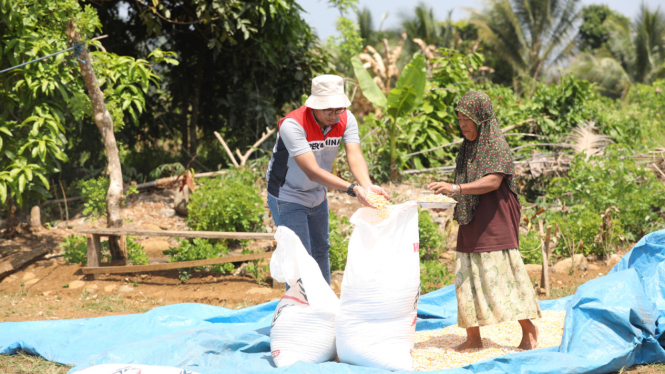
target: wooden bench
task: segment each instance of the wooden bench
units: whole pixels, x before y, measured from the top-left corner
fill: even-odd
[[[122,266],[101,266],[101,237],[119,237],[123,238],[128,235],[153,237],[158,236],[192,238],[223,239],[274,240],[274,234],[266,233],[224,232],[189,231],[152,230],[121,228],[117,229],[101,228],[92,228],[90,229],[79,229],[75,232],[87,235],[87,267],[82,269],[83,274],[89,275],[94,279],[100,274],[144,272],[166,270],[235,262],[242,262],[254,260],[271,258],[273,252],[267,252],[254,254],[229,256],[212,259],[144,265]]]

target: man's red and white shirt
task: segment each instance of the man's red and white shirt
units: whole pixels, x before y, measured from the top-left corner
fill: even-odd
[[[315,207],[322,203],[326,197],[324,187],[310,180],[292,158],[312,151],[319,166],[323,169],[331,172],[342,142],[347,143],[360,143],[357,120],[348,110],[341,114],[338,122],[323,129],[316,121],[310,108],[303,106],[291,112],[278,123],[278,135],[269,166],[267,175],[268,183],[268,193],[279,200],[296,203],[309,207]]]

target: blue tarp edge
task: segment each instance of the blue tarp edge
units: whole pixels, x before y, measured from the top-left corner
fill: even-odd
[[[55,362],[75,365],[70,374],[93,365],[107,363],[130,363],[179,367],[201,373],[253,373],[276,372],[303,373],[386,373],[381,370],[358,367],[340,363],[309,364],[300,362],[287,368],[274,368],[270,354],[269,328],[276,301],[237,310],[201,304],[178,304],[155,308],[147,313],[73,320],[0,323],[0,354],[15,354],[19,349]],[[524,372],[535,373],[610,373],[636,364],[665,362],[663,331],[665,321],[665,229],[644,236],[608,275],[588,282],[579,287],[575,295],[555,300],[540,301],[541,310],[567,310],[562,344],[558,347],[542,349],[508,355],[470,365],[463,368],[440,371],[447,374]],[[438,329],[456,323],[456,299],[453,285],[421,296],[418,311],[417,331]]]

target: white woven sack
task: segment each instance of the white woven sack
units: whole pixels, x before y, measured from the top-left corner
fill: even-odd
[[[76,372],[76,373],[87,374],[198,374],[198,373],[191,371],[174,367],[169,367],[148,365],[126,364],[103,364],[89,367],[85,369]]]
[[[389,218],[375,224],[377,220],[376,211],[369,208],[360,208],[350,220],[355,226],[349,242],[347,265],[343,276],[340,308],[336,319],[337,351],[340,362],[388,370],[412,370],[412,350],[414,342],[417,307],[419,298],[420,276],[418,220],[417,205],[413,202],[391,206]]]
[[[270,334],[272,356],[277,367],[287,366],[299,361],[311,363],[320,363],[334,359],[336,354],[335,341],[335,316],[339,307],[339,300],[324,278],[317,263],[307,252],[297,235],[287,227],[281,226],[276,229],[275,237],[277,248],[271,259],[270,268],[271,276],[280,282],[289,284],[290,288],[281,299],[275,311]]]

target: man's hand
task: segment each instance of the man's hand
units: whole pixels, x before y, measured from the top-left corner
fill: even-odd
[[[364,205],[375,209],[377,208],[367,200],[367,192],[372,192],[383,196],[387,199],[389,199],[388,195],[380,186],[374,185],[370,185],[366,189],[360,186],[354,186],[354,192],[359,202]]]
[[[366,190],[362,187],[358,185],[356,185],[353,190],[355,194],[357,199],[361,204],[372,208],[377,208],[367,200]]]
[[[388,194],[386,193],[384,189],[377,185],[371,185],[366,189],[377,194],[382,195],[387,199],[389,200],[390,198]]]

